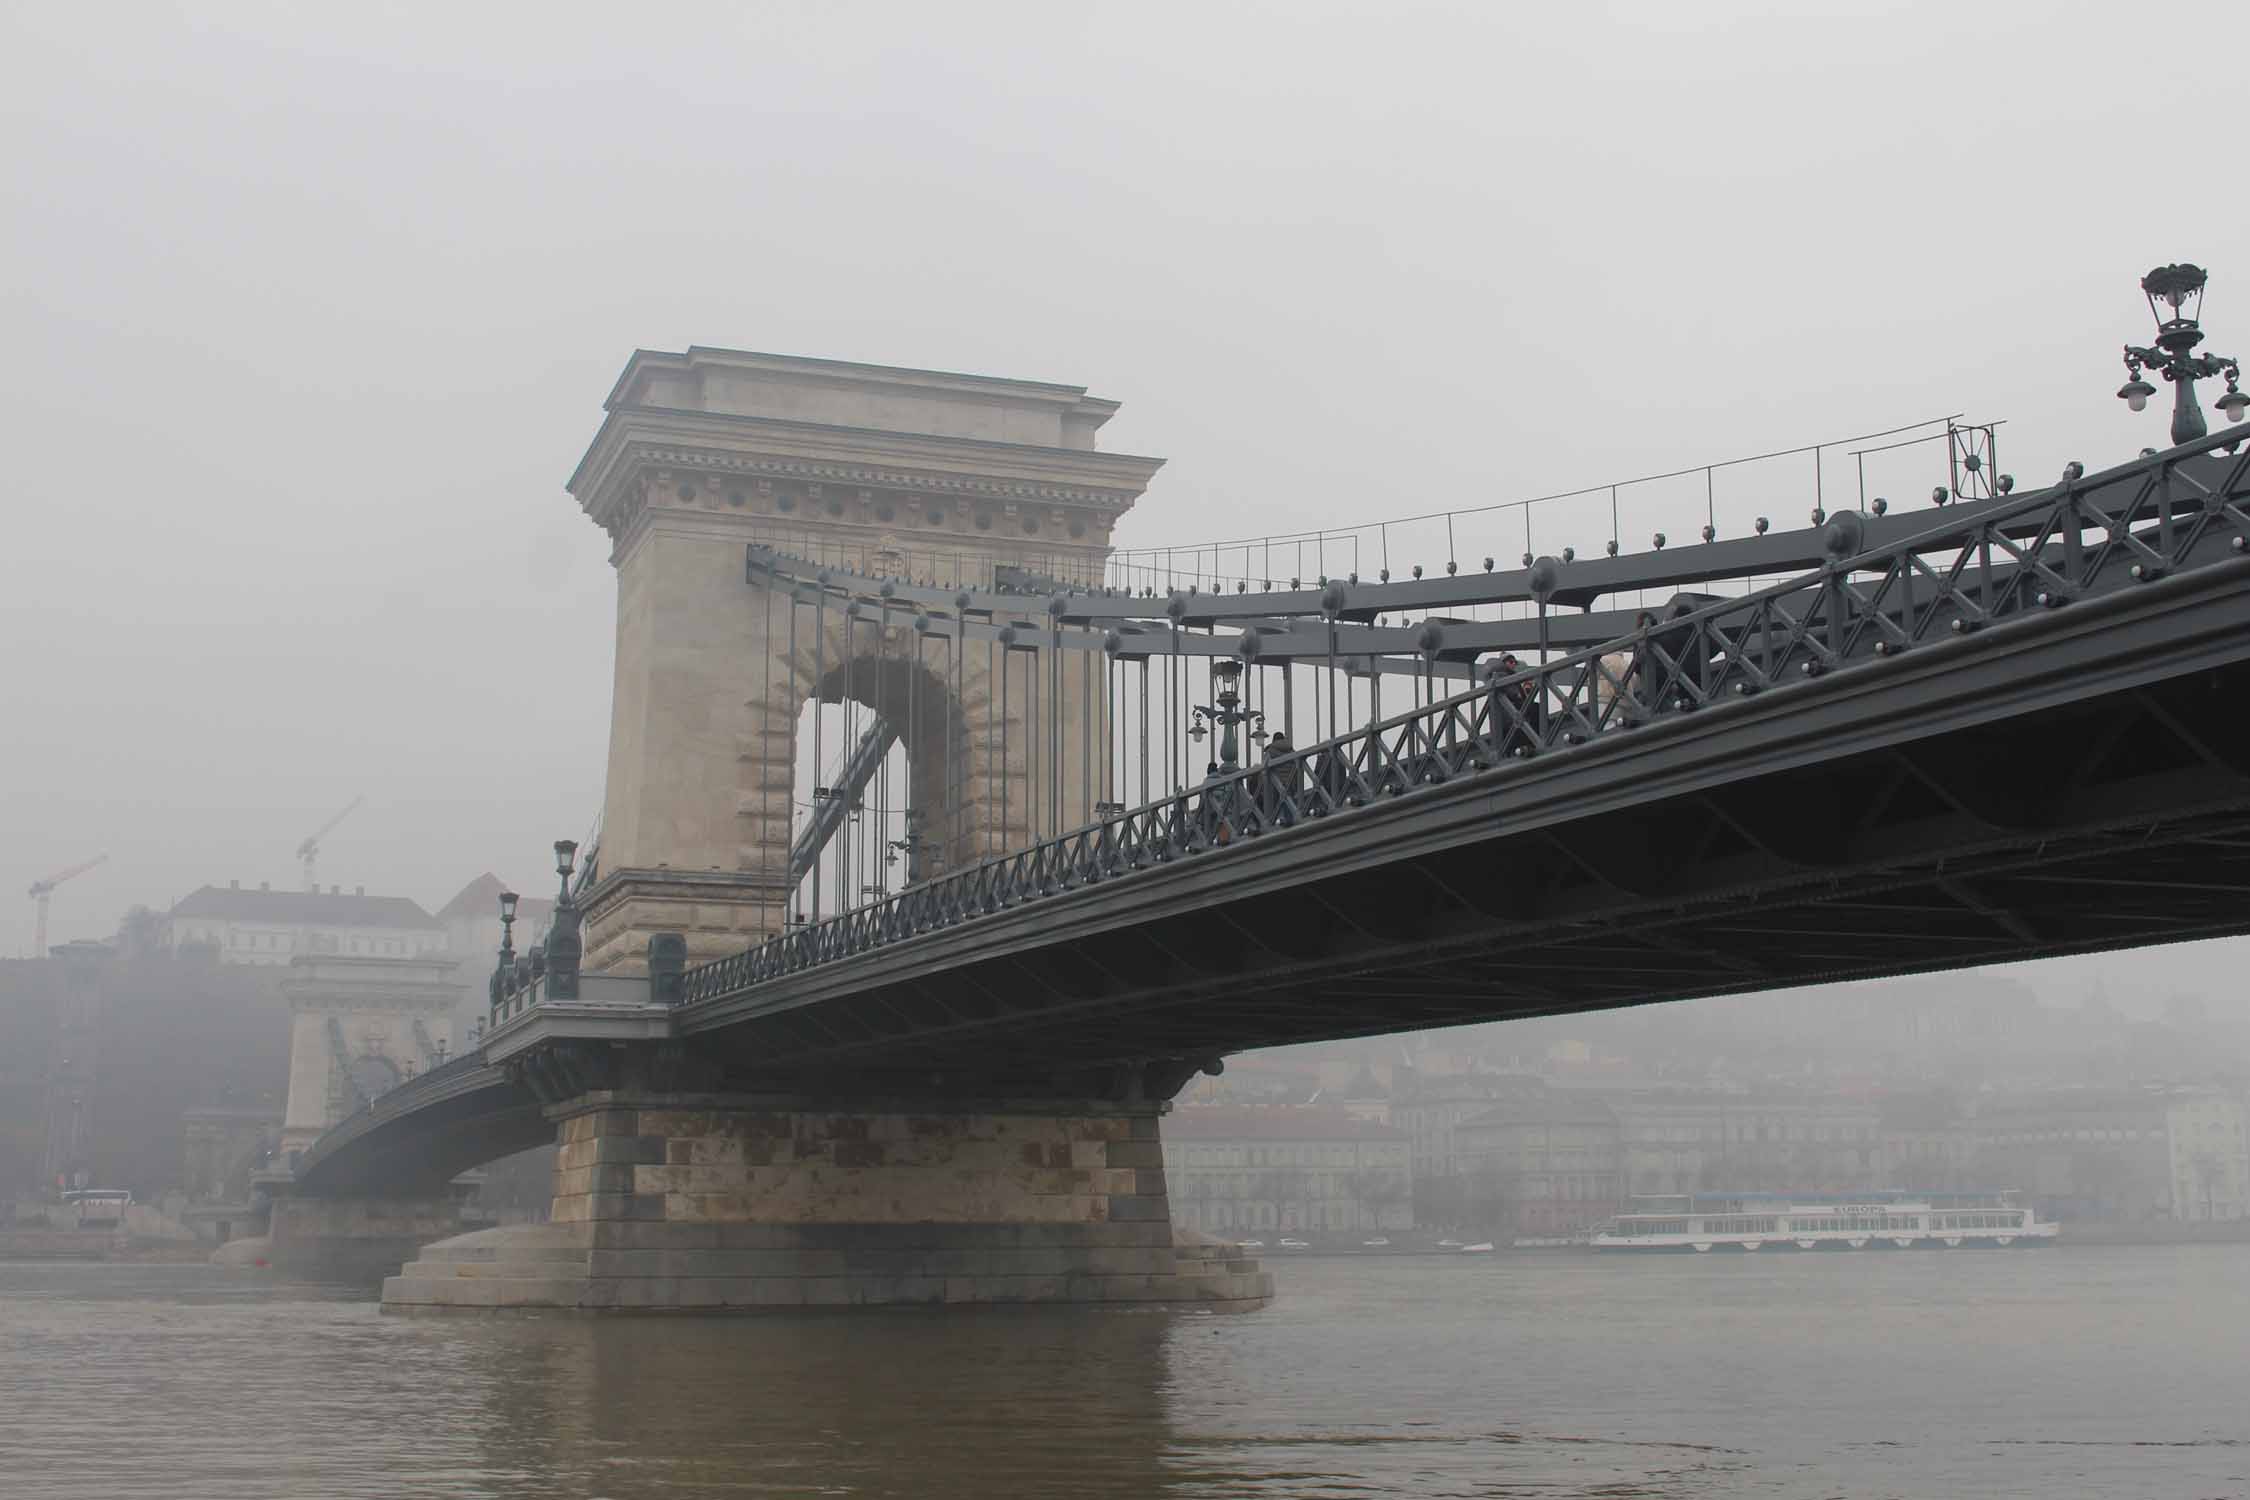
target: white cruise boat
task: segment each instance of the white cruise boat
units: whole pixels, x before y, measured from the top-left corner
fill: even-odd
[[[2039,1220],[2014,1192],[1960,1193],[1877,1192],[1852,1195],[1771,1193],[1743,1194],[1712,1193],[1631,1199],[1626,1211],[1597,1228],[1590,1243],[1598,1251],[1682,1252],[1918,1248],[2029,1248],[2054,1243],[2058,1226]]]

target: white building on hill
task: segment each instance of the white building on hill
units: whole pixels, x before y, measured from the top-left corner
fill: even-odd
[[[314,891],[276,891],[263,884],[253,891],[234,881],[226,887],[205,886],[178,901],[168,913],[169,941],[173,947],[202,946],[213,949],[223,964],[284,965],[297,955],[420,958],[445,952],[446,928],[409,898],[366,895],[363,886],[346,895],[340,886]]]

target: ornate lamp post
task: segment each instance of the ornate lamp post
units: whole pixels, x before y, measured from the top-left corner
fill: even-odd
[[[558,840],[553,845],[559,882],[559,891],[544,950],[549,979],[547,993],[551,999],[573,1000],[578,998],[580,965],[583,949],[580,927],[580,914],[571,892],[570,883],[577,846],[573,840]]]
[[[519,896],[514,891],[503,891],[498,899],[503,930],[501,944],[498,950],[496,967],[489,986],[490,998],[495,1007],[505,994],[514,965],[515,955],[512,943],[512,928],[516,918]]]
[[[2135,413],[2144,409],[2156,388],[2143,378],[2143,366],[2155,369],[2177,389],[2169,433],[2175,446],[2207,436],[2208,426],[2194,398],[2194,380],[2224,375],[2227,391],[2216,404],[2230,422],[2243,422],[2250,399],[2239,390],[2240,362],[2229,356],[2192,353],[2204,336],[2199,323],[2200,303],[2207,279],[2205,270],[2187,262],[2155,268],[2140,280],[2158,329],[2154,348],[2127,344],[2123,353],[2130,377],[2117,393]]]
[[[1195,705],[1192,709],[1194,723],[1188,734],[1200,744],[1215,724],[1220,733],[1216,770],[1218,776],[1230,775],[1240,769],[1240,743],[1237,728],[1247,722],[1263,727],[1263,714],[1241,711],[1238,686],[1242,670],[1242,661],[1229,657],[1214,662],[1213,676],[1217,686],[1215,706]]]
[[[936,863],[937,842],[925,832],[925,817],[920,809],[909,809],[905,815],[904,837],[888,841],[883,863],[887,866],[895,866],[902,852],[907,858],[906,880],[909,885],[924,879],[927,866]]]

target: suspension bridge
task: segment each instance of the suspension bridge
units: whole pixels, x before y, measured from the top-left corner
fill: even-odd
[[[699,350],[634,358],[572,488],[618,549],[620,640],[601,873],[574,891],[567,843],[549,937],[529,954],[504,947],[481,1045],[331,1129],[297,1164],[275,1239],[346,1235],[374,1203],[437,1202],[455,1172],[560,1134],[555,1224],[446,1242],[388,1284],[389,1305],[737,1306],[808,1300],[1262,1300],[1271,1283],[1228,1248],[1186,1243],[1169,1231],[1157,1121],[1182,1083],[1239,1048],[2218,936],[2250,927],[2250,759],[2233,724],[2250,668],[2250,458],[2208,437],[2031,489],[1994,472],[1991,430],[1944,421],[1942,504],[1809,506],[1809,524],[1721,536],[1711,504],[1696,543],[1448,560],[1443,572],[1267,574],[1264,542],[1234,545],[1245,569],[1108,549],[1109,528],[1156,465],[1091,447],[1110,409],[1078,389]]]

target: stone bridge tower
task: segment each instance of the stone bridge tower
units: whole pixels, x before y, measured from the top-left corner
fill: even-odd
[[[618,587],[614,704],[597,883],[588,898],[587,969],[634,972],[653,932],[686,933],[691,962],[733,953],[780,928],[790,887],[791,799],[803,705],[852,699],[893,721],[910,763],[915,809],[949,867],[1075,824],[1092,812],[1078,782],[1034,796],[1021,690],[1010,703],[982,653],[965,650],[944,669],[921,652],[905,611],[878,622],[810,608],[745,580],[746,544],[757,544],[854,572],[988,590],[1002,568],[1098,584],[1113,525],[1143,491],[1162,460],[1096,451],[1096,432],[1118,408],[1079,387],[695,347],[683,353],[635,352],[605,404],[607,415],[567,488],[610,537]],[[1049,706],[1074,737],[1105,737],[1100,698],[1069,684]],[[1039,618],[1041,599],[1026,597],[1026,623]]]
[[[291,1014],[291,1064],[280,1147],[284,1154],[304,1149],[347,1114],[442,1060],[451,1018],[465,988],[454,981],[454,958],[386,958],[299,954],[291,962],[280,984]]]

